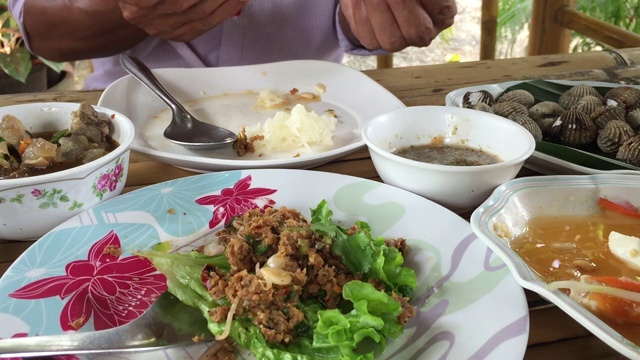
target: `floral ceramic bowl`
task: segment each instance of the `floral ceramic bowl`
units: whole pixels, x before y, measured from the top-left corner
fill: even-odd
[[[107,154],[90,162],[64,170],[36,176],[0,180],[0,239],[17,240],[32,240],[40,237],[69,218],[105,200],[115,197],[122,192],[127,175],[130,147],[134,137],[134,126],[128,118],[117,112],[101,107],[94,107],[97,111],[108,115],[110,119],[110,135],[119,145]],[[73,113],[79,109],[79,104],[73,103],[53,102],[49,103],[34,103],[0,107],[0,117],[9,114],[20,119],[28,132],[57,131],[69,128]]]

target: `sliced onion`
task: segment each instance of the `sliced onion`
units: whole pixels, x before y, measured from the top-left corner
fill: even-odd
[[[214,241],[206,244],[203,248],[202,253],[209,256],[215,256],[219,255],[224,251],[224,247],[216,242]]]
[[[215,339],[217,340],[221,340],[225,339],[229,335],[231,328],[233,317],[239,302],[239,298],[236,298],[232,304],[229,311],[227,315],[224,331],[219,335],[215,335]]]
[[[265,280],[266,286],[263,286],[264,291],[265,290],[267,290],[271,289],[272,285],[271,281],[270,281],[262,276],[261,269],[259,265],[259,263],[256,263],[255,269],[255,273],[258,277],[262,278]]]
[[[590,284],[572,280],[568,280],[564,281],[556,281],[547,285],[547,288],[551,290],[562,289],[569,289],[573,291],[584,292],[584,293],[589,292],[604,294],[635,302],[640,302],[640,293],[603,285]]]
[[[270,257],[267,261],[266,264],[267,267],[278,269],[282,269],[285,267],[287,258],[287,257],[283,254],[279,252]]]

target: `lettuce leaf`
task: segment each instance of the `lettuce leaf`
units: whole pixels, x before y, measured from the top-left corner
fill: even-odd
[[[313,358],[303,354],[297,354],[284,350],[276,348],[272,348],[266,341],[259,328],[251,323],[248,319],[236,319],[232,323],[229,336],[233,338],[241,347],[250,351],[254,354],[257,359],[272,359],[301,360],[312,360]],[[211,321],[209,328],[213,334],[219,334],[223,332],[225,325],[224,323],[215,323]]]
[[[370,233],[371,228],[368,223],[361,221],[356,222],[356,233],[348,236],[345,229],[333,223],[332,218],[333,214],[326,201],[322,200],[315,209],[311,209],[312,217],[311,221],[313,230],[325,236],[331,237],[332,251],[341,257],[349,269],[355,273],[363,273],[369,278],[376,278],[388,285],[390,289],[409,298],[417,285],[416,276],[414,270],[403,266],[404,259],[400,251],[393,247],[387,246],[383,238],[379,237],[374,240]]]
[[[224,271],[230,271],[230,266],[225,255],[210,256],[194,251],[186,253],[169,253],[161,251],[149,250],[137,254],[149,259],[158,271],[166,275],[168,290],[186,304],[199,309],[208,318],[208,310],[220,305],[211,297],[201,279],[201,273],[205,265],[213,265]]]
[[[312,220],[311,218],[311,226],[312,230],[329,238],[332,251],[336,254],[342,257],[344,262],[351,271],[357,273],[365,273],[369,271],[372,263],[372,255],[374,251],[373,245],[365,232],[358,232],[353,235],[347,235],[347,230],[332,222],[333,213],[329,208],[328,203],[323,199],[315,209],[311,209]]]
[[[373,263],[370,270],[367,274],[370,277],[379,279],[392,288],[392,290],[406,297],[411,298],[413,290],[417,287],[417,282],[416,275],[413,269],[403,266],[404,260],[402,254],[397,248],[393,247],[387,246],[383,238],[379,237],[374,242],[375,250],[373,256]]]
[[[245,317],[234,319],[229,335],[243,348],[251,351],[257,360],[313,360],[317,359],[334,360],[342,359],[341,351],[337,346],[321,348],[314,348],[310,338],[301,337],[295,340],[296,342],[288,346],[267,343],[259,328],[252,323],[250,319]],[[209,328],[212,333],[219,334],[223,332],[225,325],[224,323],[215,323],[209,320]]]
[[[342,314],[338,309],[322,310],[318,312],[318,323],[315,329],[312,345],[316,348],[332,348],[337,346],[342,352],[343,358],[354,359],[373,359],[375,353],[383,352],[386,347],[387,338],[395,338],[404,331],[404,326],[398,323],[397,317],[402,311],[401,304],[385,293],[377,290],[371,284],[355,280],[346,284],[343,289],[343,297],[353,302],[353,310],[346,314]],[[364,342],[368,345],[373,344],[370,350],[362,353],[357,351],[359,345]]]

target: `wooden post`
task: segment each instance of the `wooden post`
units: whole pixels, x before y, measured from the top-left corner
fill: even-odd
[[[488,60],[495,59],[497,38],[497,24],[498,8],[499,0],[482,0],[481,17],[480,55],[480,60]]]
[[[393,53],[389,54],[381,55],[376,55],[377,65],[377,69],[393,68]]]
[[[569,53],[571,38],[571,30],[559,25],[555,20],[556,11],[561,7],[575,8],[575,0],[533,0],[532,9],[528,53],[529,56],[550,54]]]

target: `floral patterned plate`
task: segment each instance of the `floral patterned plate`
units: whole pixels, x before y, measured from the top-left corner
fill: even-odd
[[[165,241],[173,251],[184,251],[198,245],[199,238],[224,224],[233,216],[250,208],[289,206],[298,209],[304,214],[324,199],[328,201],[336,220],[347,226],[360,219],[371,224],[373,234],[406,238],[410,248],[407,264],[417,270],[418,282],[414,303],[419,309],[418,315],[408,322],[404,334],[390,343],[381,358],[502,359],[522,358],[527,344],[529,325],[528,309],[523,290],[515,281],[504,264],[473,234],[469,223],[443,207],[412,193],[381,183],[354,177],[304,170],[257,170],[210,173],[174,180],[140,189],[102,203],[70,219],[40,239],[17,260],[0,280],[0,338],[54,334],[69,331],[90,331],[109,328],[127,323],[141,314],[166,288],[163,275],[156,272],[149,262],[131,253]],[[176,348],[153,355],[165,359],[196,359],[206,348],[207,344],[195,344],[185,348]],[[129,353],[117,359],[149,358],[150,353]]]

